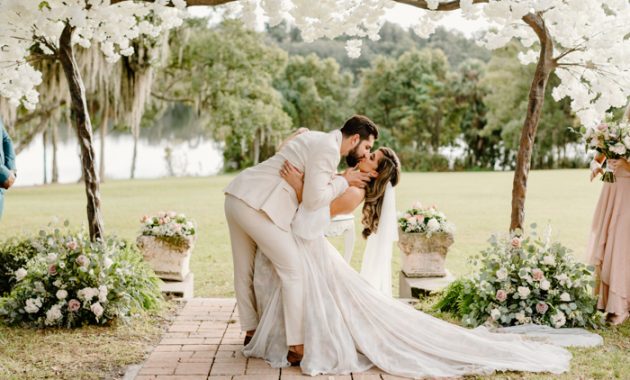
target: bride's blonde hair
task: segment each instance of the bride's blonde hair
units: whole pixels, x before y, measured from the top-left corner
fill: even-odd
[[[368,183],[366,187],[365,198],[362,213],[362,223],[364,227],[362,234],[366,240],[368,236],[377,231],[383,203],[384,194],[388,183],[390,183],[394,186],[398,185],[400,174],[400,162],[396,154],[392,149],[385,147],[378,148],[383,154],[378,164],[377,168],[378,176]]]

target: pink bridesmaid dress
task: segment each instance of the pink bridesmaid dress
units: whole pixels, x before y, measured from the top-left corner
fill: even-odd
[[[616,183],[604,183],[594,215],[587,253],[590,264],[594,265],[596,269],[597,279],[595,292],[598,296],[598,309],[603,310],[608,313],[612,322],[616,324],[621,323],[628,318],[630,307],[630,172],[621,166],[616,173]]]

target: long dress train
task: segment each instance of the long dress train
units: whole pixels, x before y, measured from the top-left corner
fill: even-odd
[[[505,370],[560,373],[568,371],[571,354],[566,349],[548,344],[525,340],[519,335],[494,333],[482,328],[471,330],[454,325],[419,311],[374,289],[347,263],[323,235],[323,224],[310,225],[309,221],[318,218],[309,218],[299,211],[295,221],[311,227],[303,230],[321,230],[320,236],[313,239],[295,237],[304,266],[305,350],[301,364],[302,372],[309,375],[326,374],[345,374],[364,371],[374,365],[393,375],[409,377],[441,377],[491,373]],[[274,367],[287,367],[286,355],[287,351],[280,293],[280,282],[267,258],[259,251],[256,257],[254,282],[260,319],[256,332],[251,342],[243,349],[246,356],[263,358]]]

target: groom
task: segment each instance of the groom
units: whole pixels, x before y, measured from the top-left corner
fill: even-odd
[[[298,208],[298,201],[295,191],[279,174],[285,160],[304,173],[303,207],[314,210],[328,205],[350,185],[362,187],[370,180],[369,175],[350,169],[337,177],[336,172],[341,156],[345,156],[351,167],[368,156],[378,133],[376,125],[365,116],[355,115],[346,121],[342,128],[329,133],[310,131],[302,133],[283,146],[273,157],[240,173],[225,189],[225,214],[229,226],[234,266],[234,285],[242,330],[247,332],[245,344],[249,342],[258,324],[258,317],[253,286],[254,259],[257,247],[261,248],[273,265],[282,283],[282,298],[288,347],[299,356],[303,354],[303,294],[301,258],[291,232],[291,222]]]

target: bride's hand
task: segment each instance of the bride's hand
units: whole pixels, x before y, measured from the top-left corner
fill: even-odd
[[[283,179],[292,186],[296,193],[299,202],[301,202],[302,196],[303,185],[304,175],[300,170],[287,161],[285,161],[280,171],[280,174]]]

